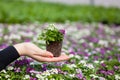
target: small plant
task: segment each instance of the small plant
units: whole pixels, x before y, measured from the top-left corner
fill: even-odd
[[[56,57],[60,56],[62,46],[62,42],[64,38],[65,30],[60,29],[62,30],[60,30],[55,27],[55,25],[51,24],[47,27],[47,28],[43,30],[41,34],[40,34],[38,39],[41,40],[47,41],[46,42],[46,49],[54,54],[55,58]]]

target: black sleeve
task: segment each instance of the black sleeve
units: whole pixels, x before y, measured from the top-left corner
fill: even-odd
[[[17,51],[13,46],[10,46],[0,51],[0,71],[6,67],[8,65],[15,60],[20,57],[19,53]]]

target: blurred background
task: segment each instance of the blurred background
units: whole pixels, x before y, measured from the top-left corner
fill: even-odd
[[[84,4],[93,5],[97,5],[95,6],[101,5],[106,7],[106,6],[110,7],[108,6],[119,7],[120,7],[119,2],[120,4],[120,0],[108,0],[110,1],[106,0],[68,0],[70,1],[66,0],[41,0],[43,1],[50,2],[54,2],[59,3],[57,2],[68,4]],[[34,0],[30,0],[32,1]]]
[[[0,0],[0,50],[4,49],[5,48],[11,44],[12,45],[17,43],[26,42],[32,42],[38,45],[40,48],[45,49],[45,41],[39,41],[38,38],[38,34],[40,34],[44,28],[50,24],[50,23],[54,23],[58,27],[64,29],[66,33],[64,39],[63,44],[62,51],[70,56],[71,58],[68,62],[54,63],[51,64],[47,63],[34,63],[30,64],[30,59],[26,60],[26,58],[22,57],[14,63],[13,70],[5,72],[0,72],[0,80],[25,80],[25,76],[27,75],[30,79],[31,80],[37,80],[37,78],[40,80],[44,80],[45,77],[44,75],[48,76],[45,80],[100,80],[120,80],[120,0]],[[34,65],[35,70],[35,73],[29,71],[34,70],[30,65]],[[55,68],[55,74],[53,71]],[[35,65],[36,64],[41,64],[39,65]],[[49,71],[50,73],[47,72]],[[7,78],[5,77],[8,76]]]
[[[0,0],[0,23],[35,23],[35,22],[42,23],[51,22],[64,23],[69,21],[70,22],[80,22],[84,23],[88,22],[89,23],[93,22],[107,24],[112,24],[119,25],[120,23],[120,17],[119,12],[120,14],[120,8],[119,10],[120,5],[119,4],[120,0],[84,0]]]

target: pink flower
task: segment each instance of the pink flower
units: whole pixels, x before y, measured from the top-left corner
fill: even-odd
[[[61,29],[58,31],[64,35],[65,34],[65,30]]]
[[[30,80],[37,80],[37,78],[30,77]]]

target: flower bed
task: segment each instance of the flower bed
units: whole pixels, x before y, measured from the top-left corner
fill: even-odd
[[[11,80],[74,80],[72,79],[79,80],[106,80],[104,79],[111,80],[119,80],[120,78],[120,53],[119,55],[120,49],[120,35],[119,27],[113,26],[109,27],[105,25],[99,24],[85,24],[83,25],[79,23],[75,23],[71,24],[56,24],[56,25],[65,29],[66,30],[65,39],[63,43],[63,46],[62,51],[70,55],[71,59],[68,61],[52,63],[40,63],[35,61],[30,58],[26,57],[22,57],[10,64],[6,69],[1,71],[0,74],[0,80],[6,80],[4,79]],[[44,24],[39,26],[38,24],[20,25],[19,24],[13,25],[0,24],[0,49],[2,49],[9,45],[9,44],[13,44],[25,41],[31,41],[37,44],[40,48],[45,49],[45,43],[37,40],[37,34],[41,32],[41,30],[45,28],[48,24]]]
[[[0,8],[1,6],[0,13],[0,23],[13,23],[11,24],[18,23],[32,23],[37,22],[41,23],[52,22],[65,23],[66,21],[75,22],[90,22],[88,23],[97,22],[101,22],[105,24],[113,24],[120,25],[120,17],[119,12],[120,14],[120,9],[112,7],[108,8],[100,6],[98,7],[99,6],[82,5],[69,5],[57,3],[55,3],[41,2],[40,0],[36,2],[31,2],[24,0],[10,0],[12,1],[6,0],[0,0]],[[16,7],[17,5],[17,9]],[[73,13],[74,11],[74,15]]]

